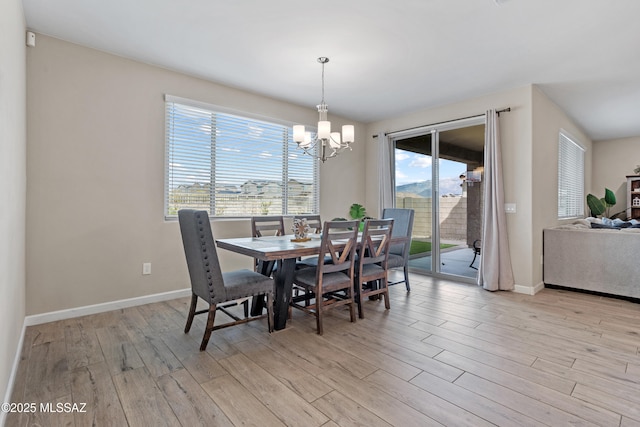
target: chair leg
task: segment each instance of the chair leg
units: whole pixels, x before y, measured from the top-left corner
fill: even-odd
[[[469,266],[469,267],[474,268],[473,265],[475,261],[477,256],[477,252],[474,251],[474,256],[472,261]]]
[[[388,282],[386,278],[384,278],[380,280],[380,286],[383,286],[385,290],[382,294],[384,298],[385,306],[385,307],[388,311],[390,308],[389,293]]]
[[[410,290],[409,275],[409,266],[406,264],[405,263],[404,270],[404,274],[406,289],[409,293]]]
[[[216,311],[216,304],[210,304],[208,315],[207,323],[205,331],[202,342],[200,347],[200,351],[204,351],[206,348],[212,332],[213,330],[214,323]]]
[[[350,320],[351,322],[355,322],[356,321],[355,304],[353,292],[353,290],[351,290],[350,295],[351,299],[351,303],[349,304],[350,316]]]
[[[243,302],[244,316],[245,318],[249,317],[249,310],[248,299],[244,301]]]
[[[322,306],[323,300],[323,296],[321,295],[317,295],[316,293],[316,314],[317,332],[319,335],[323,335],[323,326],[322,321],[323,313]]]
[[[198,297],[194,294],[192,294],[192,297],[190,307],[188,314],[187,321],[184,331],[187,334],[190,330],[195,314],[197,303],[197,301]]]
[[[269,293],[268,295],[267,293],[267,311],[268,327],[269,333],[273,332],[274,328],[274,300],[273,293]]]
[[[358,283],[357,288],[356,298],[358,313],[358,315],[360,319],[364,319],[364,316],[362,304],[362,293],[363,289],[362,287],[362,283]]]

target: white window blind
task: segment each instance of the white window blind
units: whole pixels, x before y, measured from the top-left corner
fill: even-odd
[[[563,131],[561,131],[559,137],[558,185],[558,218],[561,219],[580,217],[584,215],[584,206],[585,202],[584,189],[584,148]]]
[[[177,217],[178,210],[186,208],[207,210],[211,216],[241,216],[319,213],[318,163],[312,157],[304,155],[292,138],[292,127],[253,118],[217,111],[197,104],[191,105],[176,102],[170,97],[166,99],[166,142],[165,215],[167,219]]]

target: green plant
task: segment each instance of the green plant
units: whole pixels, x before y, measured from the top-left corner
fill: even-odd
[[[371,217],[367,216],[366,209],[364,206],[358,203],[353,203],[349,209],[349,215],[352,220],[359,220],[360,222],[359,226],[359,230],[362,231],[364,227],[364,219],[371,219]],[[333,218],[333,221],[345,221],[348,219],[341,217]]]
[[[350,206],[349,213],[349,214],[352,219],[356,219],[361,220],[365,218],[367,216],[366,209],[364,206],[358,203],[354,203]]]
[[[271,207],[272,203],[271,201],[267,202],[263,201],[261,204],[260,208],[262,216],[263,215],[268,215],[269,213],[270,205]]]
[[[616,204],[616,199],[615,195],[613,191],[605,187],[605,195],[603,198],[599,198],[592,194],[588,194],[586,200],[592,216],[596,216],[601,215],[609,217],[609,209]]]
[[[636,165],[638,166],[634,169],[634,173],[636,174],[640,174],[640,165]]]
[[[411,255],[423,253],[431,252],[432,248],[432,243],[428,241],[411,240],[410,246],[410,250],[409,254]],[[443,249],[455,246],[457,246],[453,244],[449,244],[441,243],[440,245],[440,249]]]

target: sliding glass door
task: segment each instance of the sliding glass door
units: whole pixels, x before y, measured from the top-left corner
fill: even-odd
[[[482,183],[484,148],[484,116],[441,124],[397,134],[391,136],[395,144],[396,207],[415,209],[415,216],[409,265],[413,271],[436,275],[455,276],[459,279],[472,281],[476,278],[480,255],[473,246],[480,247],[482,202],[483,198]]]

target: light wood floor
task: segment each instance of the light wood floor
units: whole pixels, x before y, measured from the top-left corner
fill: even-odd
[[[385,311],[382,302],[366,301],[366,319],[351,324],[342,309],[326,318],[324,337],[314,334],[314,318],[296,310],[287,329],[268,335],[265,321],[254,322],[214,332],[206,352],[198,352],[205,319],[196,320],[189,336],[182,333],[188,302],[187,298],[35,326],[27,329],[12,402],[59,403],[86,403],[85,413],[55,413],[9,414],[6,425],[129,426],[282,426],[465,426],[500,425],[504,426],[565,425],[640,426],[640,304],[565,291],[545,289],[534,297],[506,292],[490,293],[474,286],[413,276],[411,294],[401,284],[391,288],[391,311]]]

